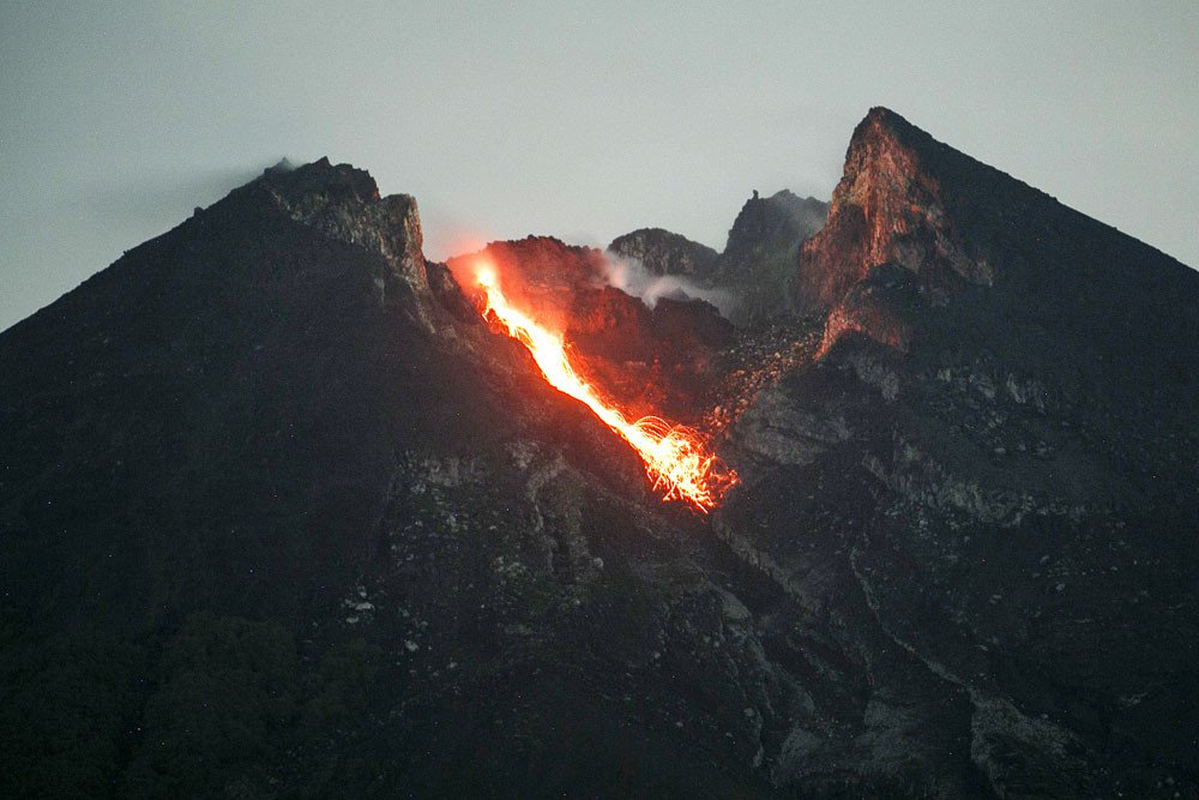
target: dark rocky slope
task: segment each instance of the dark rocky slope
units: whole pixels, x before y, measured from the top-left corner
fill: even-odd
[[[210,796],[674,794],[698,797],[772,793],[768,765],[793,722],[815,714],[807,689],[762,643],[758,614],[795,606],[773,583],[732,556],[691,514],[651,498],[643,471],[627,448],[577,405],[547,388],[522,348],[483,326],[446,268],[423,259],[415,201],[403,196],[380,198],[369,174],[322,161],[291,172],[275,169],[125,257],[43,311],[0,335],[0,499],[0,791],[9,796]],[[648,333],[712,350],[728,327],[701,304],[664,304],[649,319]],[[586,252],[535,239],[517,255],[531,274],[539,250],[586,260]],[[607,290],[597,308],[637,309]],[[596,347],[622,343],[599,335]]]
[[[480,325],[444,269],[424,262],[415,202],[404,196],[381,198],[367,173],[322,161],[290,173],[273,171],[125,257],[62,299],[0,336],[0,636],[0,792],[6,795],[196,796],[529,794],[764,790],[765,778],[751,769],[766,720],[789,713],[803,693],[765,659],[735,578],[686,513],[659,513],[633,454],[577,405],[547,388],[520,347]]]
[[[380,196],[367,173],[322,161],[291,172],[276,169],[126,257],[0,338],[0,789],[5,795],[804,796],[1187,796],[1199,789],[1195,572],[1195,336],[1199,279],[1176,262],[933,140],[892,113],[876,109],[856,131],[825,228],[816,236],[772,222],[773,206],[746,205],[735,252],[790,252],[768,272],[793,288],[783,305],[807,314],[733,332],[699,302],[646,307],[598,281],[600,253],[539,237],[487,248],[548,309],[570,297],[572,341],[596,373],[639,375],[612,389],[650,404],[647,386],[670,386],[679,412],[727,435],[721,450],[745,480],[711,521],[655,501],[633,454],[574,403],[548,389],[521,348],[484,325],[447,267],[424,260],[414,200]]]
[[[819,359],[759,395],[732,432],[733,448],[748,485],[727,504],[721,523],[733,546],[770,573],[818,619],[832,619],[846,650],[869,662],[870,688],[848,731],[804,736],[804,749],[777,767],[789,774],[911,770],[927,777],[957,757],[998,796],[1079,796],[1119,790],[1139,797],[1195,792],[1199,729],[1199,685],[1190,677],[1199,658],[1199,617],[1195,593],[1199,411],[1193,402],[1199,359],[1190,343],[1199,332],[1199,275],[1173,260],[938,142],[886,109],[876,109],[857,127],[824,230],[804,245],[795,286],[797,302],[828,315]],[[864,629],[880,636],[882,651],[861,650]],[[922,678],[930,684],[927,696],[912,691]]]

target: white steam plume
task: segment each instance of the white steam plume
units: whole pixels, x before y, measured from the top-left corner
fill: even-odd
[[[712,304],[727,318],[735,305],[735,295],[728,290],[703,287],[686,275],[659,275],[647,269],[639,260],[615,256],[605,252],[604,265],[608,284],[642,300],[652,310],[660,299],[700,299]]]

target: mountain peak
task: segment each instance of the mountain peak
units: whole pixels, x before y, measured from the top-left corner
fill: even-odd
[[[877,106],[872,108],[856,127],[850,141],[849,150],[850,154],[870,142],[886,141],[915,151],[923,151],[940,147],[949,149],[901,115],[885,107]]]
[[[275,165],[266,169],[258,180],[294,200],[306,195],[323,195],[327,197],[366,203],[378,201],[380,196],[377,184],[369,172],[345,163],[334,165],[326,155],[316,161],[295,167],[285,158]]]
[[[834,306],[872,267],[892,261],[922,276],[924,287],[939,299],[955,292],[965,284],[988,285],[995,279],[988,260],[964,248],[949,210],[955,205],[953,191],[946,191],[944,176],[992,181],[997,172],[939,142],[891,110],[875,106],[857,126],[848,147],[843,177],[834,192],[825,229],[805,244],[801,255],[797,297],[800,307]]]
[[[276,173],[288,173],[294,171],[297,167],[286,157],[282,157],[275,165],[268,167],[264,170],[264,175]]]
[[[910,338],[894,333],[900,328],[910,329],[911,341],[936,339],[930,326],[968,314],[973,335],[993,354],[1000,352],[1027,369],[1050,345],[1036,331],[1054,329],[1058,345],[1068,338],[1097,361],[1119,361],[1143,368],[1151,384],[1178,370],[1143,353],[1139,341],[1173,341],[1199,326],[1193,303],[1177,303],[1180,297],[1199,297],[1199,276],[1151,247],[1059,203],[1050,196],[939,141],[888,109],[874,108],[857,127],[848,147],[843,178],[835,188],[825,229],[802,245],[799,257],[794,299],[801,308],[831,309],[833,325],[825,332],[826,351],[843,331],[854,330],[891,347]],[[872,271],[884,266],[889,276],[905,271],[903,302],[881,300],[877,292],[856,290],[870,283]],[[1107,393],[1123,390],[1123,383],[1087,389]],[[926,317],[921,309],[945,309]]]
[[[876,174],[889,172],[893,183],[928,182],[929,178],[944,171],[979,170],[1006,178],[1010,177],[941,142],[894,111],[880,106],[871,109],[854,130],[846,153],[845,172],[846,177],[865,171],[873,170]]]
[[[864,127],[885,128],[897,131],[913,131],[923,133],[904,117],[898,113],[884,106],[873,106],[857,127],[860,129]]]
[[[746,325],[736,331],[708,305],[668,293],[652,308],[621,288],[600,251],[541,236],[489,244],[483,253],[425,265],[415,200],[381,196],[368,172],[324,158],[294,169],[281,163],[0,336],[0,736],[6,744],[0,796],[217,795],[275,796],[515,794],[989,796],[1199,795],[1196,566],[1199,519],[1199,273],[938,142],[887,109],[873,109],[855,133],[826,226],[823,204],[784,191],[747,200],[722,255],[658,228],[636,231],[611,247],[680,272],[713,258],[711,271],[685,282],[735,290]],[[709,516],[660,505],[642,461],[596,410],[600,404],[644,432],[712,443],[742,481]],[[544,369],[528,324],[513,330],[475,288],[477,258],[489,258],[508,302],[558,340]],[[589,383],[603,403],[580,403],[546,376],[556,366]],[[789,315],[801,295],[828,313]]]
[[[273,204],[297,222],[317,229],[336,240],[363,247],[383,256],[392,268],[392,272],[420,294],[428,291],[428,280],[423,250],[423,236],[415,197],[403,193],[381,197],[377,184],[369,172],[345,163],[335,165],[326,157],[293,169],[285,169],[285,161],[266,169],[260,177],[235,192],[266,192]]]
[[[616,238],[608,245],[607,250],[618,256],[637,260],[649,271],[658,275],[691,275],[706,278],[719,254],[711,248],[673,232],[660,228],[642,228]]]

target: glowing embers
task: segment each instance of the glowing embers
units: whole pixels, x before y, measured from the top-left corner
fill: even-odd
[[[529,350],[548,383],[564,393],[586,404],[600,419],[629,443],[641,457],[656,491],[661,491],[665,500],[682,500],[704,514],[718,504],[729,489],[738,482],[737,475],[709,450],[703,436],[693,429],[651,415],[630,423],[621,411],[607,403],[578,375],[568,358],[562,337],[549,331],[524,313],[510,305],[500,289],[495,271],[486,265],[475,271],[475,277],[484,294],[485,304],[483,316],[503,325],[511,337],[519,341]]]

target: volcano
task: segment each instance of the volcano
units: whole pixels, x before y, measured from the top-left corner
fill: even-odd
[[[327,161],[270,169],[0,335],[0,792],[7,796],[658,796],[1167,797],[1199,795],[1199,606],[1196,602],[1199,514],[1199,275],[1175,260],[936,140],[892,111],[873,108],[852,134],[842,179],[828,204],[784,192],[747,201],[720,253],[656,227],[630,232],[602,251],[543,237],[498,243],[440,264],[425,258],[416,199],[381,195],[367,171]],[[594,406],[556,384],[503,301],[552,337],[577,380],[626,423],[653,416],[689,432],[728,479],[698,514]],[[627,261],[682,288],[649,304],[612,281],[612,264]],[[700,297],[730,297],[726,316]]]

